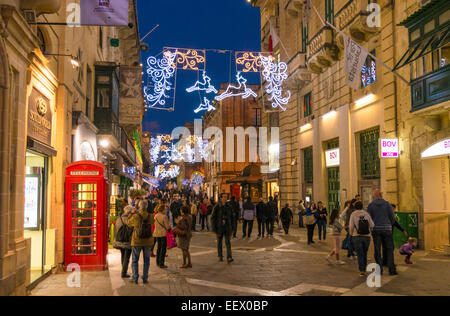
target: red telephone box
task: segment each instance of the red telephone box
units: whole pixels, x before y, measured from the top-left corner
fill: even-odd
[[[105,270],[107,267],[107,253],[108,249],[107,242],[108,217],[107,210],[107,180],[105,179],[106,171],[105,166],[100,163],[92,161],[82,161],[71,164],[66,168],[65,209],[65,266],[73,263],[78,264],[82,270]]]

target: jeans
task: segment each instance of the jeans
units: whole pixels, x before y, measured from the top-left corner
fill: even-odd
[[[361,272],[366,272],[367,264],[367,255],[370,245],[370,237],[360,236],[353,236],[352,239],[357,253],[359,270]]]
[[[253,220],[244,220],[243,227],[243,237],[250,237],[253,229]],[[247,232],[247,226],[248,228],[248,235]]]
[[[386,265],[388,266],[390,274],[396,274],[396,269],[394,261],[394,250],[393,235],[391,231],[375,231],[372,233],[374,245],[374,255],[376,263],[380,266],[382,272],[383,269],[382,247],[385,247],[386,250],[385,255]]]
[[[307,229],[307,238],[308,244],[312,243],[313,241],[314,229],[316,225],[314,224],[312,225],[306,225]]]
[[[353,257],[355,256],[354,251],[355,251],[355,247],[353,241],[353,237],[349,234],[347,234],[348,246],[348,252],[347,256],[348,258]]]
[[[208,229],[207,216],[208,215],[202,215],[204,214],[200,215],[200,218],[202,230],[206,229],[205,228],[205,225]]]
[[[266,224],[264,219],[260,218],[258,220],[257,218],[258,230],[258,236],[260,236],[264,237],[265,233],[265,228]]]
[[[304,215],[299,215],[299,228],[303,228],[304,227],[303,216]]]
[[[232,221],[232,233],[234,238],[236,238],[237,231],[238,221],[238,220],[233,218]]]
[[[165,259],[167,248],[167,238],[165,237],[156,237],[155,240],[155,244],[158,243],[158,245],[156,257],[157,266],[159,266],[160,267],[165,265]]]
[[[196,231],[196,220],[197,216],[196,215],[192,215],[192,231]]]
[[[122,276],[126,275],[128,271],[129,263],[132,251],[131,249],[120,249],[121,253],[121,258],[122,270],[121,272]]]
[[[139,277],[139,265],[140,253],[143,252],[144,264],[142,277],[143,281],[147,281],[148,280],[148,276],[150,265],[150,253],[151,249],[150,245],[145,247],[132,247],[132,271],[133,273],[132,278],[134,281],[138,281]]]
[[[227,250],[227,258],[230,259],[232,258],[231,243],[230,239],[231,235],[231,234],[223,232],[219,234],[217,234],[217,238],[218,256],[219,258],[223,258],[223,238],[225,238],[225,243]]]
[[[288,221],[284,221],[286,222],[282,222],[283,228],[286,234],[290,233],[289,232],[290,224],[292,222]]]
[[[409,260],[410,260],[410,259],[412,255],[412,253],[402,252],[399,253],[403,256],[406,256],[406,259]]]
[[[267,219],[266,222],[266,226],[267,234],[271,236],[273,236],[274,228],[274,224],[275,220],[273,219]]]
[[[317,221],[318,231],[318,236],[319,240],[322,240],[322,236],[323,236],[323,240],[327,240],[326,239],[327,223],[326,220],[319,220]]]

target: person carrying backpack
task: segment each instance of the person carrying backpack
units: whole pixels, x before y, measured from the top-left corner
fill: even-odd
[[[152,226],[155,222],[155,218],[147,212],[147,205],[145,201],[140,201],[138,204],[138,210],[134,209],[129,217],[127,225],[134,229],[131,242],[132,256],[132,282],[138,284],[139,274],[139,260],[141,252],[143,253],[144,261],[144,269],[142,279],[144,284],[148,284],[148,274],[150,266],[150,258],[151,246],[153,245]]]
[[[122,267],[121,276],[123,278],[130,278],[130,275],[126,272],[128,272],[129,263],[132,251],[131,248],[131,240],[133,232],[133,229],[127,225],[129,215],[132,210],[132,206],[128,205],[128,201],[124,200],[124,204],[125,206],[123,212],[117,220],[114,226],[114,240],[113,247],[121,251],[121,263]]]
[[[349,231],[352,238],[353,244],[355,248],[357,253],[360,276],[366,276],[367,258],[367,254],[370,246],[371,240],[371,234],[373,229],[375,225],[369,213],[363,210],[363,204],[360,202],[355,202],[355,211],[351,215],[349,223]]]

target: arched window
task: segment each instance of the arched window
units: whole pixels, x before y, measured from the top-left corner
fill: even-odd
[[[45,37],[41,29],[39,27],[37,30],[37,35],[39,42],[39,47],[41,51],[44,55],[47,53],[47,43],[45,39]]]

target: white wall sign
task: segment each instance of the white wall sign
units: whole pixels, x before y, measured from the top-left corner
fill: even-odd
[[[426,150],[422,153],[422,158],[430,158],[450,155],[450,139],[447,139],[433,145]]]
[[[398,158],[399,156],[399,140],[397,139],[382,139],[380,140],[381,146],[381,158]]]
[[[340,166],[340,149],[338,148],[330,150],[329,150],[325,152],[326,160],[326,165],[328,168],[331,167],[336,167]]]
[[[37,177],[27,176],[25,179],[25,198],[24,229],[39,229],[38,219],[39,221],[39,178]]]

